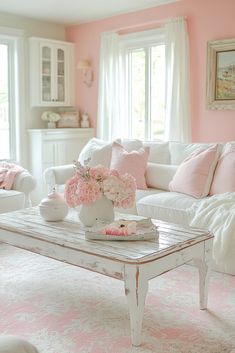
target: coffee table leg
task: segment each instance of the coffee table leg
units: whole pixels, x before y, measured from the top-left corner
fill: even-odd
[[[212,256],[212,241],[209,241],[205,243],[205,251],[202,257],[202,258],[195,259],[195,262],[198,268],[199,272],[199,297],[200,309],[203,309],[202,310],[207,308],[208,290],[208,286],[210,271],[210,267]]]
[[[146,296],[148,289],[148,281],[140,271],[139,266],[131,265],[126,265],[125,268],[125,280],[124,278],[125,286],[125,292],[129,308],[130,315],[131,337],[133,346],[139,346],[141,343],[141,336],[144,308]]]

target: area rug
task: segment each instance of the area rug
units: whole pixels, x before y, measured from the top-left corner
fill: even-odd
[[[198,303],[198,274],[196,268],[186,264],[151,281],[145,307],[143,326],[143,344],[137,348],[131,346],[128,310],[122,282],[100,275],[2,244],[0,244],[0,333],[5,334],[13,334],[26,339],[36,345],[41,353],[220,353],[228,353],[235,349],[235,276],[212,272],[209,288],[208,310],[200,311]]]

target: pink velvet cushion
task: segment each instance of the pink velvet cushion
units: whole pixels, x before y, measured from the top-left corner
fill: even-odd
[[[194,197],[199,198],[207,196],[209,192],[216,164],[218,160],[219,150],[217,144],[205,150],[200,148],[194,152],[181,163],[176,172],[172,180],[169,185],[170,192],[172,191],[184,193]]]
[[[128,173],[132,175],[136,180],[136,184],[138,189],[146,189],[147,187],[145,177],[145,173],[146,171],[149,152],[149,148],[141,148],[137,151],[138,150],[134,150],[128,153],[119,143],[114,142],[112,148],[112,155],[110,168],[115,169],[121,174]]]
[[[215,172],[210,191],[210,195],[218,194],[228,192],[235,192],[235,145],[230,143],[226,145],[225,150],[218,162],[216,168]]]

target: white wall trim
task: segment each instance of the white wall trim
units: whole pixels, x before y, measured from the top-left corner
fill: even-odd
[[[24,36],[25,33],[24,30],[20,29],[12,28],[10,27],[0,26],[0,34],[2,35],[18,37]]]

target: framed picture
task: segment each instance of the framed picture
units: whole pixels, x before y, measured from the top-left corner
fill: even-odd
[[[57,128],[78,128],[79,126],[79,115],[77,111],[69,111],[67,112],[61,112],[59,113],[61,117],[59,121],[57,123]]]
[[[208,109],[235,109],[235,39],[226,39],[228,40],[212,41],[208,42],[207,53],[207,97],[206,97]]]

